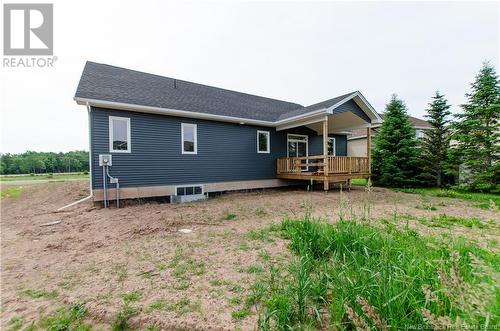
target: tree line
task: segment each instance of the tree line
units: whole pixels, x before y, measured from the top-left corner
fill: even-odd
[[[498,76],[493,66],[486,61],[470,86],[470,91],[465,94],[467,101],[461,107],[461,113],[451,115],[450,105],[444,95],[436,91],[427,109],[426,117],[432,128],[427,131],[424,139],[417,139],[415,130],[408,119],[407,108],[403,100],[393,95],[384,112],[384,121],[374,140],[372,170],[374,183],[382,186],[401,187],[444,187],[457,186],[466,190],[500,193],[500,187],[500,85]]]
[[[28,151],[20,154],[9,154],[11,153],[0,154],[0,174],[25,174],[48,173],[75,172],[89,172],[89,153],[86,151],[72,151],[65,153],[41,152]]]

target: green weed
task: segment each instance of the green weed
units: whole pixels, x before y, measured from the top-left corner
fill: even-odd
[[[121,294],[121,297],[125,303],[134,302],[140,300],[142,296],[142,293],[139,291],[130,291],[132,292],[128,292]]]
[[[233,213],[229,212],[225,212],[223,216],[223,220],[229,221],[227,220],[232,220],[236,219],[237,215]]]
[[[137,315],[140,311],[135,307],[129,306],[131,305],[125,304],[115,315],[115,320],[112,325],[112,330],[115,331],[130,330],[131,326],[129,325],[129,321],[132,317]]]
[[[68,307],[64,307],[59,309],[54,313],[48,316],[43,318],[38,324],[40,328],[52,331],[60,331],[67,330],[84,331],[91,330],[91,326],[86,324],[85,324],[84,320],[86,316],[87,312],[84,304],[76,304]],[[36,325],[32,324],[34,330]]]
[[[23,325],[23,319],[19,317],[15,317],[11,319],[10,319],[8,323],[8,330],[12,331],[16,331],[21,329]]]

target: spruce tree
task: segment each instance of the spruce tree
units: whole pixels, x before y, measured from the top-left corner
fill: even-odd
[[[384,120],[378,133],[374,140],[374,146],[372,162],[372,175],[374,183],[381,186],[398,187],[403,187],[414,186],[416,182],[415,176],[417,172],[416,165],[417,164],[416,133],[408,118],[407,109],[403,101],[393,95],[390,102],[386,105],[386,109],[384,113]]]
[[[426,131],[425,137],[422,139],[421,150],[422,159],[423,163],[421,172],[419,178],[427,184],[433,186],[442,187],[444,183],[445,169],[448,162],[449,134],[449,117],[451,113],[449,110],[450,106],[446,100],[445,96],[436,91],[428,108],[426,117],[427,121],[431,124],[432,128]]]
[[[453,137],[456,141],[455,152],[460,163],[460,178],[461,184],[472,190],[489,191],[497,191],[499,187],[500,167],[499,161],[500,151],[500,86],[498,77],[493,66],[485,62],[471,86],[471,92],[466,94],[467,103],[462,105],[463,113],[456,115],[458,120],[455,124],[456,131]]]

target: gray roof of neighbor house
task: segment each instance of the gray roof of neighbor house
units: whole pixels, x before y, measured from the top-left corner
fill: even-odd
[[[427,121],[408,115],[408,117],[411,123],[415,128],[426,129],[431,129],[432,125]],[[350,140],[355,139],[363,138],[366,137],[366,130],[367,129],[364,128],[360,129],[352,130],[351,136],[350,134],[349,138]],[[379,115],[382,119],[383,121],[384,115],[379,113]],[[378,127],[372,127],[374,131]]]
[[[127,104],[179,110],[216,115],[273,122],[332,106],[355,92],[350,93],[306,107],[299,104],[243,93],[161,76],[93,62],[87,62],[83,71],[75,96],[77,98]]]

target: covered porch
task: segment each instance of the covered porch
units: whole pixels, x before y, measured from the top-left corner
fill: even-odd
[[[322,182],[325,191],[329,190],[331,183],[342,182],[350,184],[352,179],[359,178],[371,178],[371,124],[380,122],[380,117],[359,92],[345,99],[331,103],[327,101],[320,105],[309,106],[319,108],[319,109],[291,119],[278,126],[277,130],[288,130],[300,127],[307,127],[317,133],[318,139],[322,139],[322,153],[314,153],[317,155],[310,155],[308,151],[308,141],[302,142],[299,135],[288,135],[287,146],[287,156],[278,158],[276,162],[276,176],[280,179],[298,180]],[[334,135],[348,135],[352,129],[366,128],[367,136],[367,157],[358,157],[346,155],[336,155]]]

